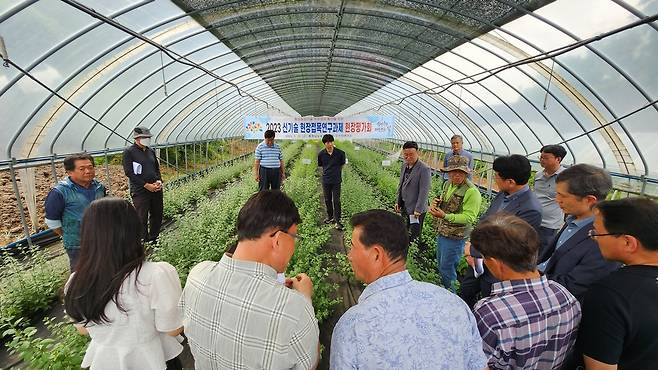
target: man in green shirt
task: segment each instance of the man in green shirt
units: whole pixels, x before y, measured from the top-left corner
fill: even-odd
[[[448,180],[444,183],[440,197],[434,199],[429,210],[432,215],[437,218],[437,265],[445,288],[455,292],[454,283],[457,277],[456,270],[459,260],[464,250],[465,242],[469,235],[473,225],[477,220],[481,202],[481,196],[479,190],[467,178],[470,171],[467,157],[456,155],[449,159],[447,167],[440,170],[448,173]]]

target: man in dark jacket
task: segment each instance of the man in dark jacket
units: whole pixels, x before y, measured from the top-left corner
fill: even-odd
[[[500,190],[485,213],[480,219],[483,220],[490,216],[499,212],[504,212],[519,217],[528,223],[536,230],[540,228],[542,217],[542,208],[536,196],[529,188],[527,183],[531,173],[530,161],[522,155],[514,155],[498,157],[493,161],[494,180]],[[489,296],[492,284],[499,281],[483,265],[481,256],[477,250],[470,248],[470,243],[466,244],[465,251],[467,261],[471,267],[467,269],[466,274],[462,283],[460,295],[471,308],[477,301],[477,295],[481,292],[483,297]]]
[[[593,227],[594,215],[592,208],[600,201],[605,200],[606,195],[612,188],[612,181],[610,175],[603,169],[585,164],[579,164],[566,169],[559,174],[556,180],[556,201],[567,216],[566,221],[564,225],[539,259],[539,268],[549,279],[557,282],[566,288],[581,302],[584,294],[590,285],[618,268],[618,263],[604,259],[595,240],[591,239],[588,234]]]
[[[129,179],[132,201],[143,225],[143,240],[148,241],[156,241],[159,235],[163,214],[163,203],[162,182],[158,159],[150,141],[152,136],[149,129],[145,127],[135,127],[133,134],[135,143],[123,151],[123,166],[124,172]]]
[[[425,249],[424,245],[418,240],[422,232],[422,228],[424,220],[428,207],[428,198],[431,185],[431,171],[428,165],[419,159],[418,146],[416,142],[410,141],[404,143],[402,153],[403,151],[404,162],[401,168],[401,173],[399,185],[397,191],[395,209],[405,220],[409,232],[410,242],[419,241],[418,249]]]

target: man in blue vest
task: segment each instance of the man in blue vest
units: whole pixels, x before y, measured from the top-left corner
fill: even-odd
[[[71,272],[75,272],[80,250],[80,224],[84,212],[91,202],[106,195],[106,187],[95,179],[95,166],[93,158],[87,154],[77,154],[67,157],[64,161],[64,167],[68,176],[51,190],[45,201],[45,221],[48,227],[62,237],[65,250],[69,258]]]

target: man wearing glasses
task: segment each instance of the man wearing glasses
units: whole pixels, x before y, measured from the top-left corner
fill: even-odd
[[[582,302],[583,295],[591,284],[605,276],[619,267],[618,263],[604,260],[595,241],[590,238],[588,234],[593,227],[594,215],[592,208],[600,201],[604,200],[607,194],[612,188],[612,181],[610,175],[603,169],[586,164],[577,164],[563,171],[556,177],[556,201],[567,216],[565,224],[545,251],[540,255],[538,269],[544,273],[549,279],[557,282],[569,290],[578,300]]]
[[[297,234],[297,226],[301,221],[297,208],[290,198],[278,190],[266,190],[254,194],[240,210],[237,223],[238,243],[234,253],[230,256],[225,254],[219,262],[206,261],[199,264],[190,271],[180,303],[183,313],[185,329],[195,361],[195,367],[199,369],[223,368],[230,369],[310,369],[316,366],[319,356],[319,331],[312,304],[313,284],[309,277],[303,273],[282,282],[277,280],[277,273],[284,273],[295,249],[295,241],[300,238]]]
[[[592,284],[585,295],[583,307],[583,316],[576,346],[584,353],[584,361],[587,369],[601,370],[610,369],[655,369],[658,362],[658,318],[655,311],[658,306],[658,205],[654,200],[638,198],[628,198],[620,200],[602,202],[595,207],[594,229],[590,230],[590,236],[595,238],[601,253],[605,259],[623,263],[625,266]]]

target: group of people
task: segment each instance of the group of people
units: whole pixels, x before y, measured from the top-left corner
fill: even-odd
[[[326,207],[327,217],[323,222],[327,224],[334,224],[336,229],[343,231],[344,227],[341,221],[341,203],[340,198],[342,178],[342,169],[346,162],[345,152],[335,147],[333,134],[326,134],[321,138],[324,148],[317,154],[317,165],[322,168],[322,189]],[[264,135],[264,140],[258,144],[255,153],[254,176],[259,185],[259,191],[268,190],[279,190],[282,182],[285,178],[285,171],[282,153],[280,146],[274,142],[275,134],[274,130],[265,130]]]
[[[658,316],[652,313],[658,305],[658,203],[643,198],[604,201],[613,184],[607,171],[584,163],[561,169],[566,150],[553,144],[542,148],[540,162],[544,170],[535,176],[533,190],[528,187],[531,170],[527,157],[514,155],[495,158],[492,169],[499,193],[480,219],[481,195],[471,180],[472,158],[461,146],[461,138],[453,137],[453,151],[442,167],[447,179],[436,198],[429,201],[430,168],[419,159],[417,143],[405,142],[396,209],[402,216],[385,210],[371,210],[351,216],[351,246],[348,256],[356,278],[368,285],[354,306],[344,313],[334,328],[329,350],[331,369],[568,369],[583,365],[588,369],[650,369],[658,365]],[[66,286],[65,307],[80,332],[92,336],[82,366],[102,369],[180,369],[181,332],[185,332],[197,369],[308,369],[316,367],[320,358],[319,330],[312,303],[313,283],[305,273],[281,278],[293,254],[301,218],[294,203],[283,191],[263,189],[252,196],[237,214],[237,248],[217,261],[203,261],[190,270],[183,290],[173,265],[145,261],[143,219],[130,202],[116,198],[101,199],[105,189],[93,179],[93,160],[90,170],[76,160],[67,164],[70,184],[87,190],[75,199],[58,185],[62,198],[88,203],[83,218],[68,215],[60,221],[65,233],[75,218],[80,226],[77,239],[69,235],[67,245],[79,246],[79,261]],[[436,219],[438,267],[444,287],[413,280],[405,266],[410,242],[418,239],[427,211]],[[333,137],[324,137],[325,149],[318,154],[318,166],[323,167],[323,187],[329,222],[340,225],[340,174],[345,154],[333,145]],[[266,153],[275,145],[267,136],[256,156],[255,175],[261,183],[284,178],[282,157]],[[463,254],[469,265],[457,296],[456,265]],[[264,167],[279,160],[277,172]],[[150,191],[145,184],[159,184],[151,178],[140,185]]]
[[[80,255],[80,227],[83,214],[92,202],[107,195],[107,188],[96,179],[94,158],[87,154],[77,154],[66,157],[63,163],[67,176],[50,191],[45,200],[45,224],[62,238],[63,244],[68,257],[71,272],[75,271]],[[138,214],[142,240],[153,242],[158,239],[163,217],[163,184],[158,159],[150,141],[153,134],[145,127],[136,127],[133,131],[134,143],[124,150],[122,158],[124,172],[129,180],[130,195],[134,206]]]

